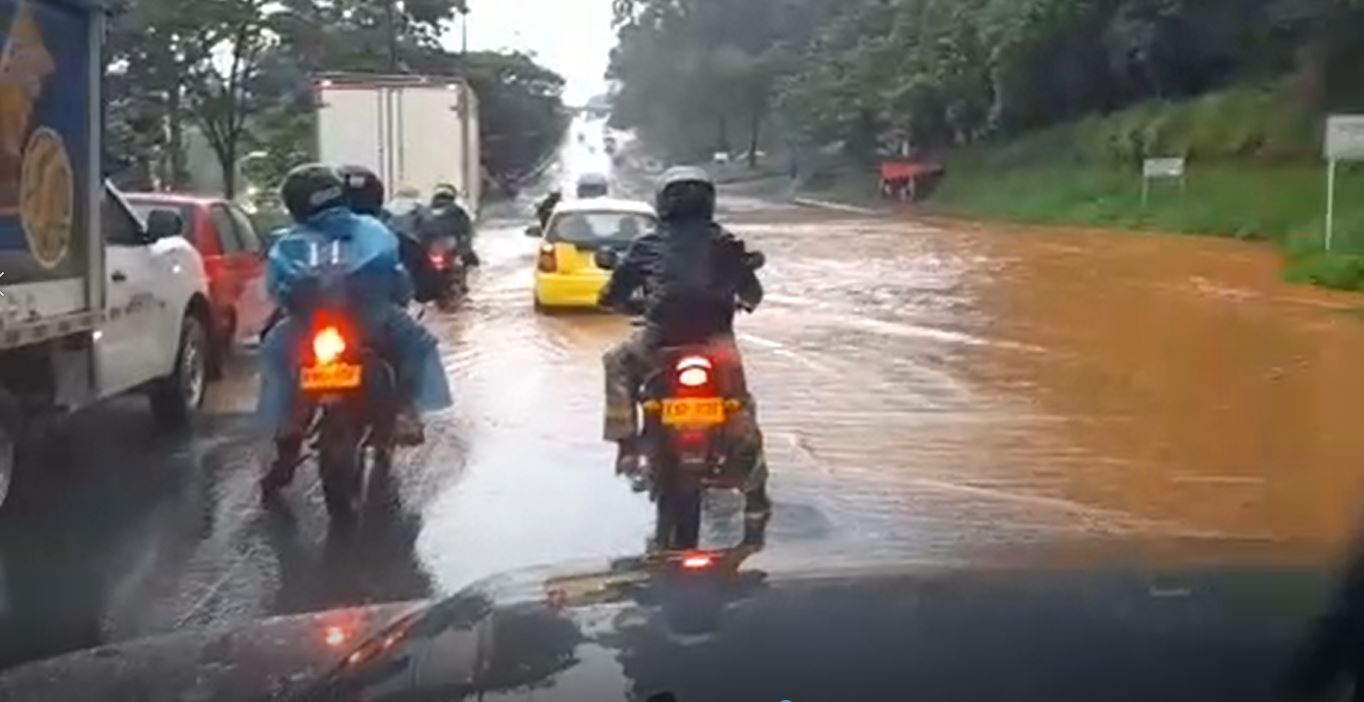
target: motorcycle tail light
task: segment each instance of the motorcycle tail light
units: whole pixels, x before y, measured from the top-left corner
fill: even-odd
[[[449,260],[446,255],[438,252],[429,254],[428,258],[430,263],[434,269],[442,271],[448,268],[450,264]]]
[[[713,565],[713,559],[710,554],[704,553],[694,553],[686,555],[683,559],[681,563],[684,569],[695,570],[706,569]]]
[[[538,269],[543,272],[555,272],[557,269],[557,258],[555,248],[553,244],[546,243],[540,248],[538,260]]]
[[[678,445],[685,449],[693,449],[704,448],[708,434],[702,431],[685,431],[677,434],[677,441]]]
[[[346,349],[346,341],[340,330],[333,326],[329,326],[318,331],[313,337],[313,348],[316,361],[321,365],[326,365],[338,361]]]
[[[698,356],[682,358],[676,365],[677,379],[682,386],[695,388],[706,385],[710,380],[710,372],[712,365],[708,359]]]

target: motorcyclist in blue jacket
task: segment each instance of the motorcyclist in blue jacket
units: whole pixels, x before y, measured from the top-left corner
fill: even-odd
[[[439,358],[436,339],[402,309],[412,297],[412,283],[400,260],[398,241],[390,229],[375,218],[350,211],[343,181],[335,169],[321,164],[299,166],[288,174],[280,190],[284,204],[296,223],[271,248],[267,269],[267,286],[276,305],[285,312],[286,318],[267,333],[262,344],[262,382],[257,416],[276,438],[277,456],[261,485],[267,495],[290,483],[300,459],[306,421],[311,411],[297,394],[298,357],[320,283],[317,252],[338,250],[344,271],[345,300],[349,310],[367,338],[383,340],[393,351],[403,403],[395,422],[396,439],[406,446],[423,441],[419,412],[447,408],[451,403],[450,390]]]

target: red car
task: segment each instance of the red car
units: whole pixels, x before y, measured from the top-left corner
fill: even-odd
[[[179,214],[183,223],[182,233],[199,251],[204,261],[213,311],[213,338],[216,360],[220,362],[239,340],[257,338],[272,310],[265,284],[265,276],[267,248],[246,213],[234,203],[218,198],[166,193],[127,193],[127,200],[143,221],[153,209],[172,210]]]

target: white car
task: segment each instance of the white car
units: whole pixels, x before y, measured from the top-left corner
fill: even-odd
[[[116,190],[107,187],[101,213],[105,240],[106,306],[112,313],[96,328],[95,361],[97,382],[94,399],[101,399],[135,389],[146,389],[157,417],[169,423],[181,423],[203,403],[207,379],[207,364],[210,352],[209,332],[213,327],[208,278],[200,252],[179,233],[185,223],[141,222]],[[175,212],[161,211],[160,217],[180,217]]]

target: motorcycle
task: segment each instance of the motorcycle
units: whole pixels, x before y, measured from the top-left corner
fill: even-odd
[[[299,354],[298,387],[303,406],[307,408],[305,439],[316,455],[326,508],[333,521],[350,522],[359,512],[369,467],[391,466],[396,444],[393,424],[398,412],[398,383],[394,364],[376,342],[365,337],[336,290],[342,286],[327,283],[339,280],[340,275],[324,273],[309,320],[306,349]],[[333,246],[333,264],[339,264],[339,250]]]
[[[358,513],[369,466],[391,465],[396,444],[393,434],[393,420],[397,411],[396,393],[397,383],[394,367],[334,310],[316,314],[311,337],[312,360],[299,371],[299,388],[312,410],[307,432],[316,452],[326,507],[333,520],[348,521]]]
[[[459,253],[456,242],[451,238],[434,241],[427,247],[427,257],[431,268],[438,280],[438,291],[435,300],[437,307],[443,311],[453,311],[468,291],[468,269]]]
[[[739,423],[756,421],[744,386],[740,360],[729,341],[663,347],[658,351],[653,372],[646,376],[638,395],[643,422],[638,440],[651,477],[649,492],[656,509],[654,545],[663,550],[695,549],[699,541],[703,491],[707,489],[740,490],[748,500],[766,504],[766,466],[759,450],[741,439],[749,434]],[[596,253],[596,264],[607,271],[615,267],[619,253],[609,249]],[[749,253],[749,264],[755,271],[765,263],[761,253]]]

